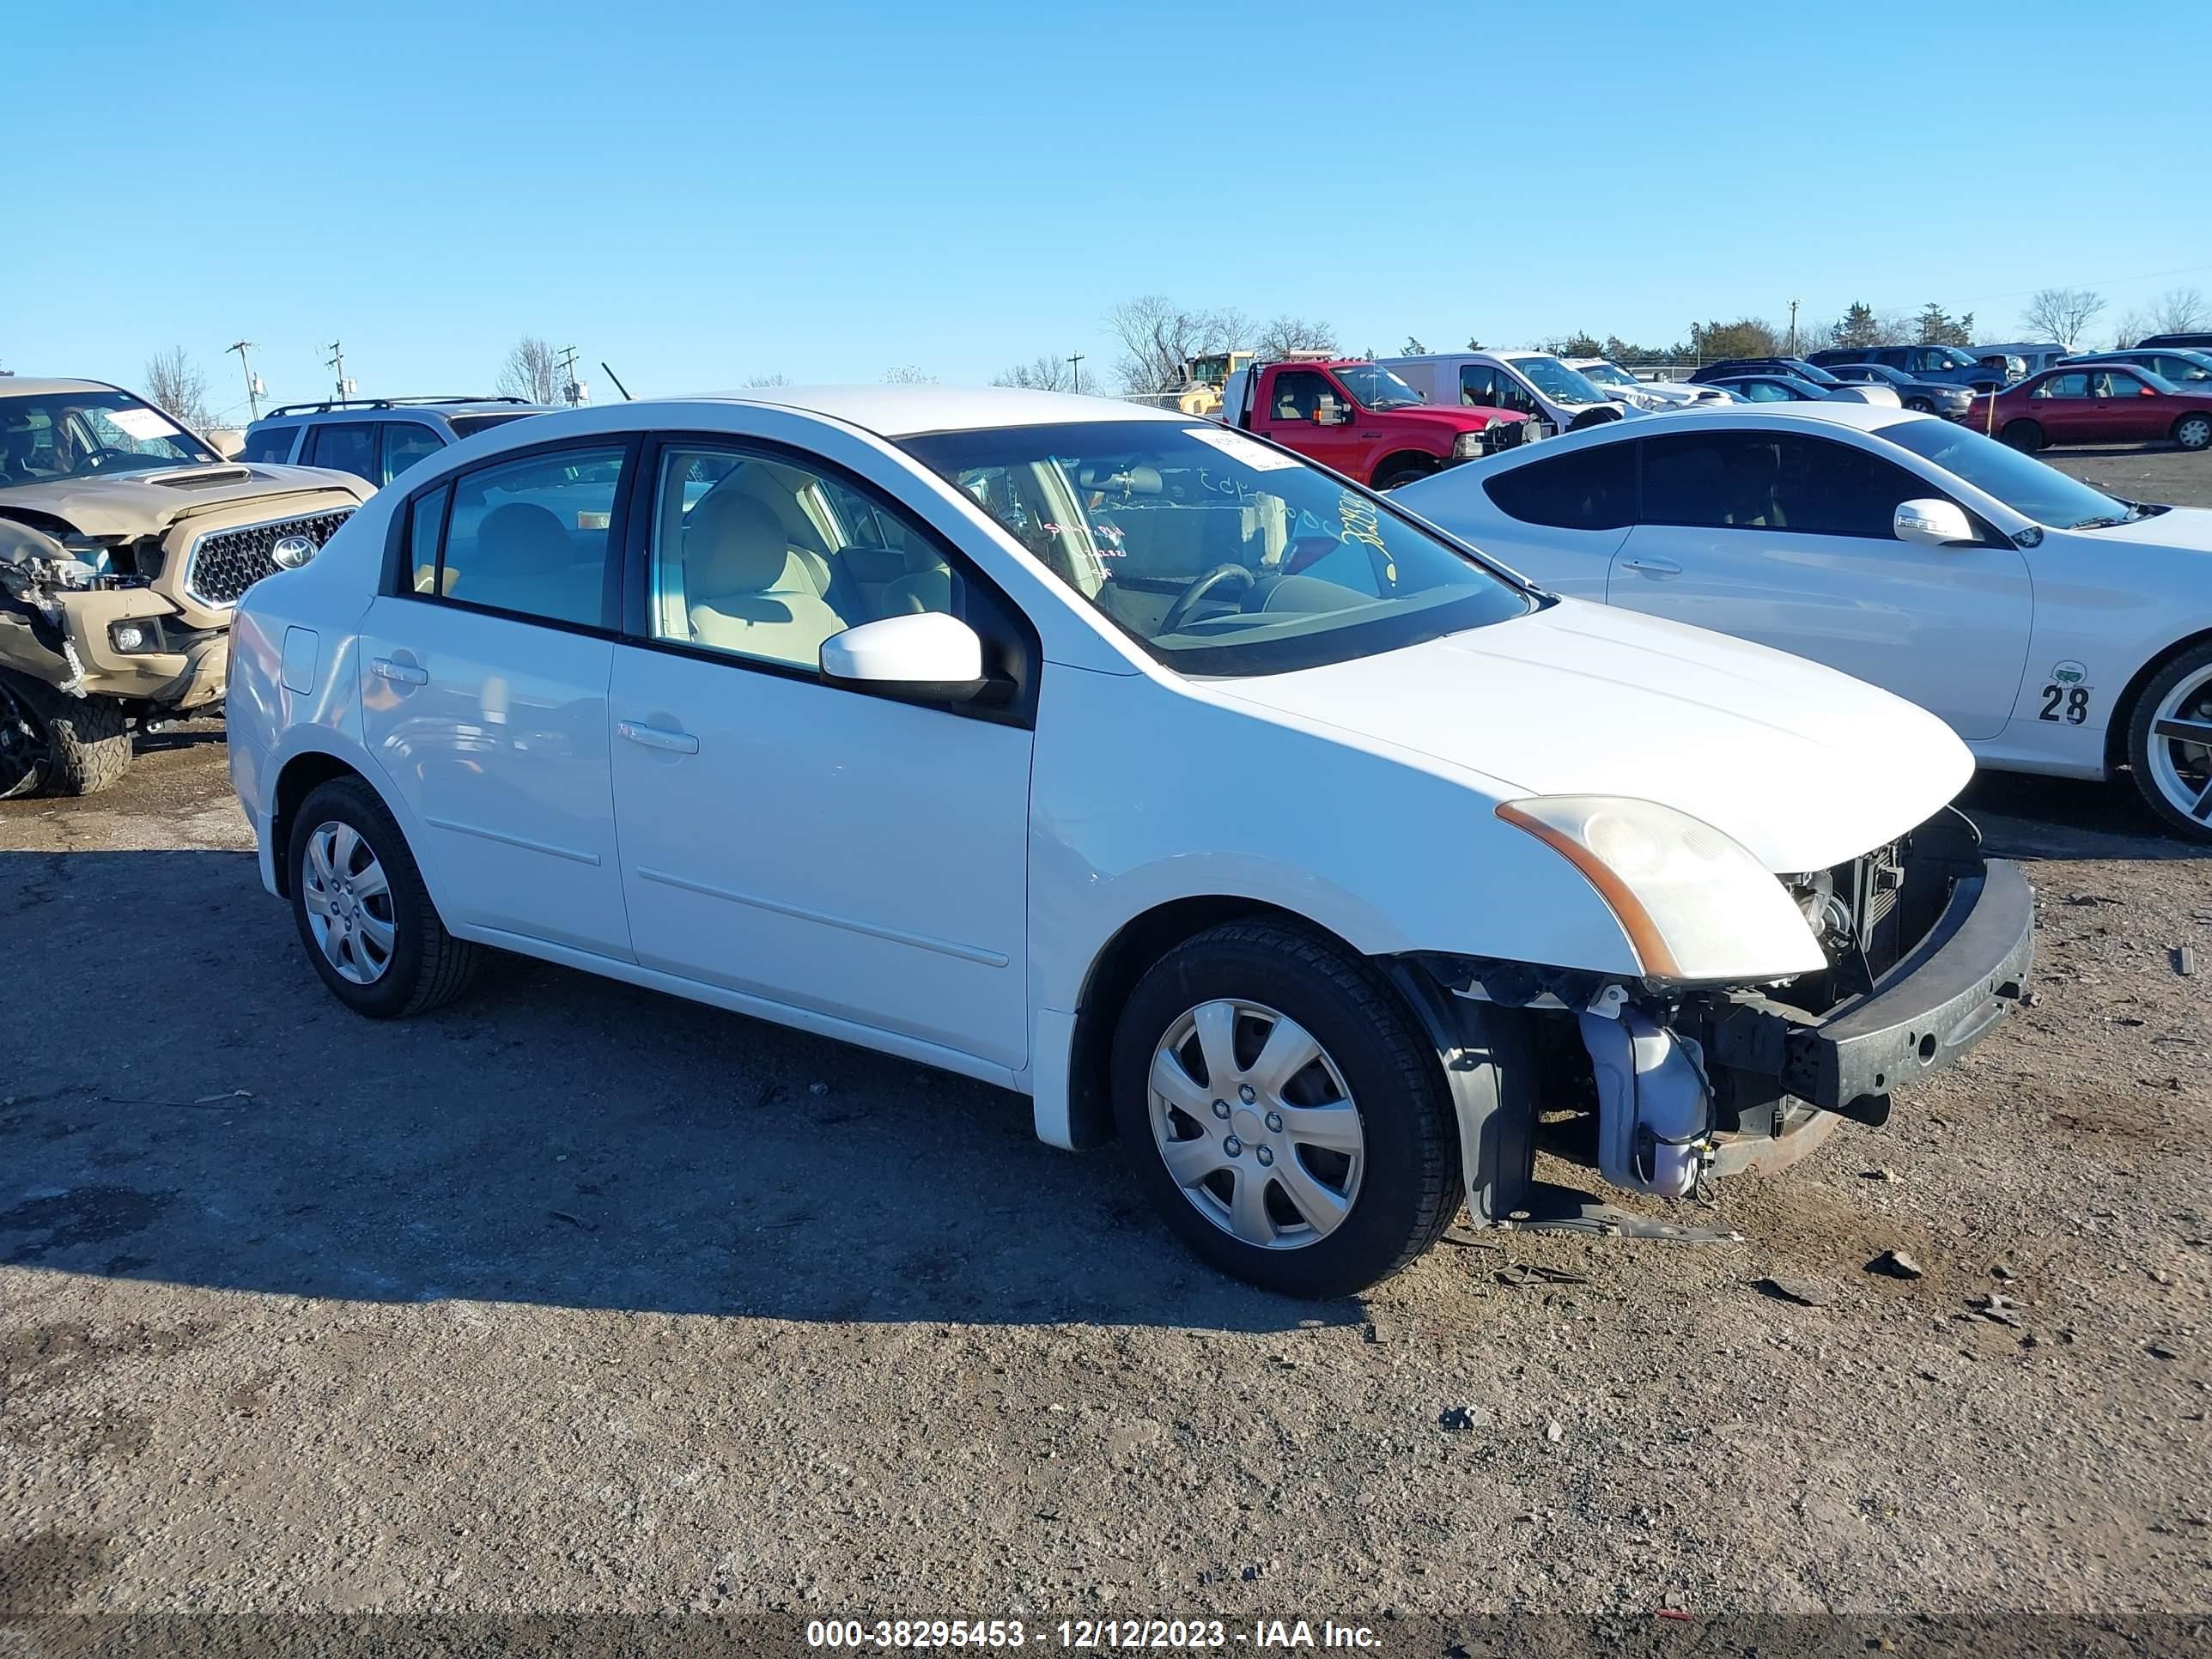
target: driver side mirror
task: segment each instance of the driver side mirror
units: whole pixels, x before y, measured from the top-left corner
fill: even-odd
[[[1962,544],[1975,544],[1978,541],[1966,512],[1954,502],[1936,499],[1921,499],[1905,501],[1895,508],[1893,523],[1893,533],[1899,541],[1939,548]]]
[[[1333,426],[1348,423],[1352,417],[1352,410],[1347,407],[1330,400],[1321,403],[1316,409],[1313,418],[1316,424],[1321,426]]]
[[[823,641],[817,660],[823,678],[831,684],[948,701],[965,701],[975,697],[987,684],[981,639],[968,623],[945,613],[928,612],[890,617],[845,629]]]

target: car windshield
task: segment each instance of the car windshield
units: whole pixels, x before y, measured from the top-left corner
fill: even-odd
[[[1334,372],[1360,404],[1374,410],[1419,405],[1425,401],[1420,393],[1390,371],[1373,364],[1353,364],[1336,368]]]
[[[1961,478],[2037,524],[2061,529],[2081,529],[2124,523],[2142,515],[2139,510],[2010,447],[1972,430],[1940,419],[1926,418],[1898,422],[1878,429],[1879,435]]]
[[[1232,429],[1137,420],[939,433],[903,440],[902,447],[979,504],[1019,544],[1163,665],[1191,676],[1263,675],[1370,656],[1526,614],[1537,601],[1528,592],[1401,516],[1383,501],[1292,455]]]
[[[0,488],[175,466],[219,463],[221,458],[161,412],[127,392],[111,388],[0,397]]]
[[[1607,362],[1576,370],[1589,381],[1596,385],[1633,388],[1638,385],[1635,376],[1617,365]]]
[[[1948,368],[1975,368],[1978,361],[1962,349],[1954,348],[1936,348],[1940,352],[1942,366]]]
[[[1782,360],[1781,372],[1790,378],[1818,386],[1832,387],[1843,384],[1835,374],[1825,368],[1801,360]]]
[[[1556,358],[1549,356],[1517,356],[1507,360],[1543,394],[1559,404],[1595,404],[1609,401],[1589,380]]]

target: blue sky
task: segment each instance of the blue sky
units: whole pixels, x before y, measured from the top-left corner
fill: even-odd
[[[0,175],[9,270],[0,283],[0,367],[138,382],[151,352],[184,345],[226,404],[243,399],[232,340],[249,337],[273,395],[319,394],[334,337],[364,393],[483,389],[519,335],[578,345],[600,398],[604,357],[639,396],[733,385],[753,374],[872,381],[896,365],[967,383],[1046,351],[1111,365],[1106,311],[1133,295],[1325,319],[1350,349],[1521,342],[1580,328],[1664,344],[1708,317],[1831,319],[1854,299],[1905,311],[1931,299],[1980,314],[1984,337],[2012,337],[2026,293],[2045,284],[2096,285],[2118,313],[2177,286],[2211,289],[2212,6],[1942,3],[1572,4],[890,4],[420,3],[231,5],[11,5],[1,35],[15,154]]]

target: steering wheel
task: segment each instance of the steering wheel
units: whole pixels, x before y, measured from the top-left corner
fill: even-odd
[[[94,443],[88,447],[84,455],[84,465],[88,471],[98,471],[108,458],[123,455],[126,452],[116,447],[102,444]]]
[[[1178,631],[1197,605],[1216,589],[1231,580],[1239,580],[1248,591],[1256,580],[1254,571],[1241,563],[1229,562],[1218,566],[1197,580],[1172,605],[1158,626],[1158,634],[1172,634]]]

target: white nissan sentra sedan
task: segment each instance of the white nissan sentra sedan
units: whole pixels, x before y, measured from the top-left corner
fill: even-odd
[[[1070,1149],[1119,1138],[1171,1229],[1218,1268],[1298,1296],[1348,1293],[1427,1249],[1465,1202],[1486,1222],[1528,1209],[1538,1109],[1573,1107],[1588,1121],[1573,1149],[1619,1188],[1674,1198],[1731,1170],[1782,1164],[1974,1043],[2022,994],[2032,954],[2029,890],[1948,805],[1972,769],[1967,750],[1934,715],[1828,669],[1721,635],[1555,597],[1407,518],[1383,497],[1258,440],[1175,413],[1051,393],[878,387],[634,404],[549,415],[464,441],[373,498],[311,561],[255,585],[235,617],[229,753],[270,890],[289,900],[308,960],[336,997],[371,1017],[416,1014],[457,995],[496,946],[868,1046],[1028,1094],[1040,1137]]]

